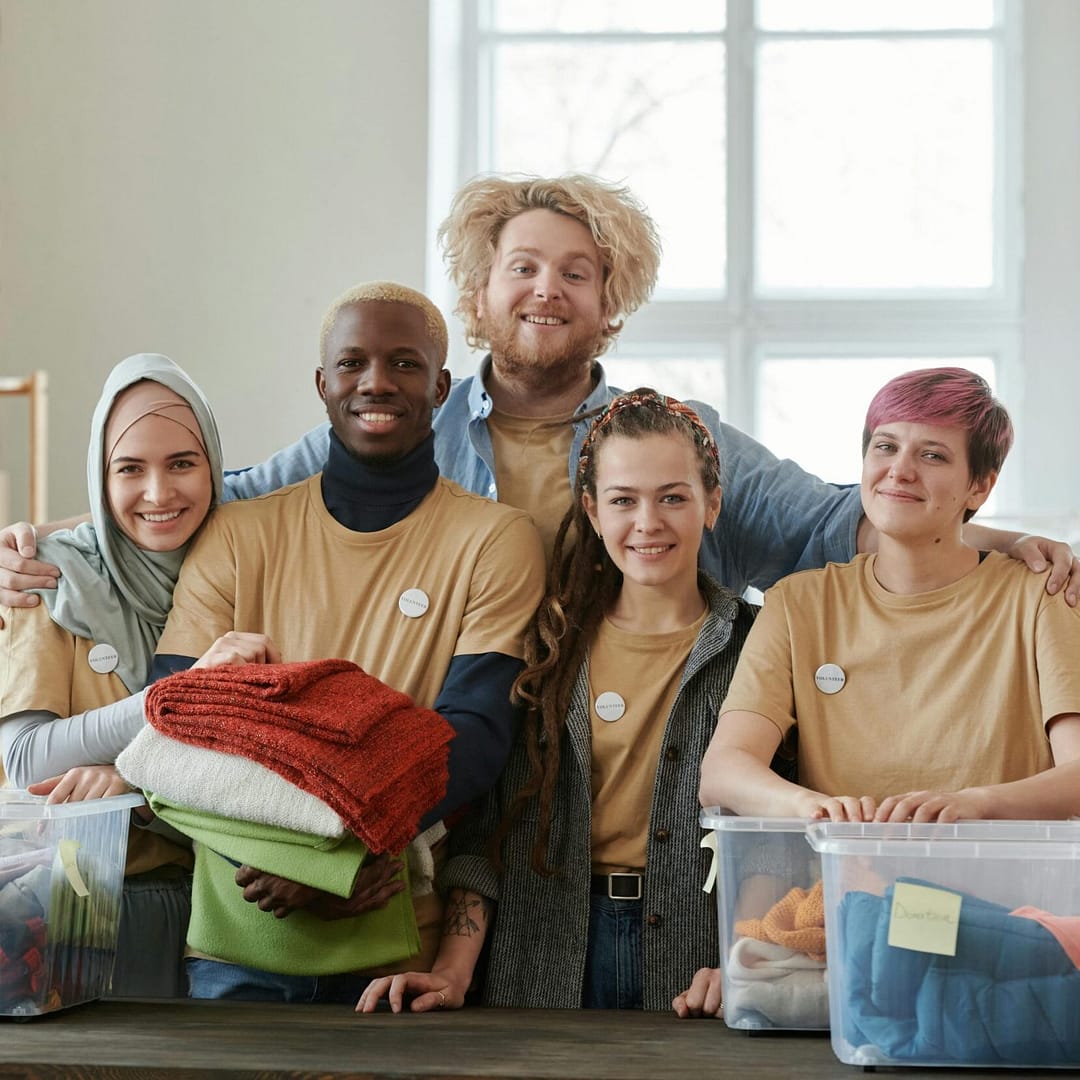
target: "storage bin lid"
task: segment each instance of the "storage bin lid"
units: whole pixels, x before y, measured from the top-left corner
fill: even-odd
[[[720,807],[702,809],[699,820],[702,827],[734,832],[766,832],[803,833],[808,823],[808,819],[796,818],[772,818],[734,815]]]
[[[807,840],[816,851],[828,855],[890,856],[958,858],[1037,859],[1080,859],[1080,820],[1064,821],[977,821],[950,823],[856,823],[817,821],[806,824]]]
[[[0,822],[56,819],[82,817],[125,811],[144,805],[146,801],[141,794],[133,793],[72,803],[48,804],[46,797],[32,795],[22,789],[0,789]]]

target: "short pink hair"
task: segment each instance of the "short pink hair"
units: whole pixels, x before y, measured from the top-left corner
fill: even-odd
[[[873,432],[883,423],[894,422],[929,423],[960,428],[967,432],[970,477],[974,481],[980,481],[999,471],[1013,443],[1014,430],[1006,409],[992,394],[989,385],[982,377],[967,369],[955,367],[942,367],[908,372],[891,380],[876,393],[867,411],[862,440],[862,452],[865,456]]]

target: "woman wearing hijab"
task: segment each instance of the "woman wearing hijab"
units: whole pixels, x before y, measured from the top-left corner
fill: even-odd
[[[185,372],[163,355],[140,354],[124,360],[111,371],[93,416],[87,468],[92,521],[41,539],[39,550],[63,571],[56,590],[41,590],[42,603],[32,608],[2,609],[4,629],[0,633],[0,746],[7,783],[49,793],[52,802],[102,797],[129,790],[111,763],[143,725],[142,693],[188,544],[222,494],[220,438],[209,404]],[[177,834],[168,837],[154,827],[131,829],[113,992],[116,996],[183,996],[187,992],[181,956],[189,913],[191,853]]]

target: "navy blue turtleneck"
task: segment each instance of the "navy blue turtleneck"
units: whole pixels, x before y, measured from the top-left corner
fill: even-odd
[[[434,487],[439,475],[434,456],[434,435],[430,433],[425,440],[405,456],[395,461],[375,464],[358,459],[343,444],[335,433],[331,430],[328,457],[321,476],[321,490],[328,512],[343,526],[356,532],[374,532],[387,528],[409,515]]]
[[[449,747],[449,782],[443,799],[422,820],[421,829],[453,814],[494,786],[507,759],[521,713],[510,702],[510,688],[523,666],[522,660],[499,653],[454,656],[434,707],[453,727],[456,734]],[[413,512],[433,488],[440,475],[435,461],[433,433],[400,460],[377,464],[356,459],[331,430],[328,457],[321,476],[321,492],[328,511],[343,526],[356,532],[374,532],[386,529]],[[158,653],[152,667],[152,680],[192,667],[197,658]]]

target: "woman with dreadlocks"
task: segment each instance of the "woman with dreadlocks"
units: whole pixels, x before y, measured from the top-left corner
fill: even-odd
[[[479,812],[457,827],[447,881],[451,889],[440,953],[432,971],[375,980],[363,994],[356,1011],[371,1011],[385,994],[396,1012],[410,996],[412,1011],[461,1006],[490,927],[491,939],[482,1000],[494,1006],[675,1009],[681,1015],[716,1015],[720,1009],[718,950],[716,898],[704,892],[711,856],[699,846],[699,768],[755,609],[699,573],[697,561],[703,530],[713,528],[721,509],[720,463],[713,438],[692,410],[649,389],[618,396],[597,418],[581,450],[573,504],[557,534],[547,593],[528,636],[526,663],[514,689],[530,712],[500,785]]]

